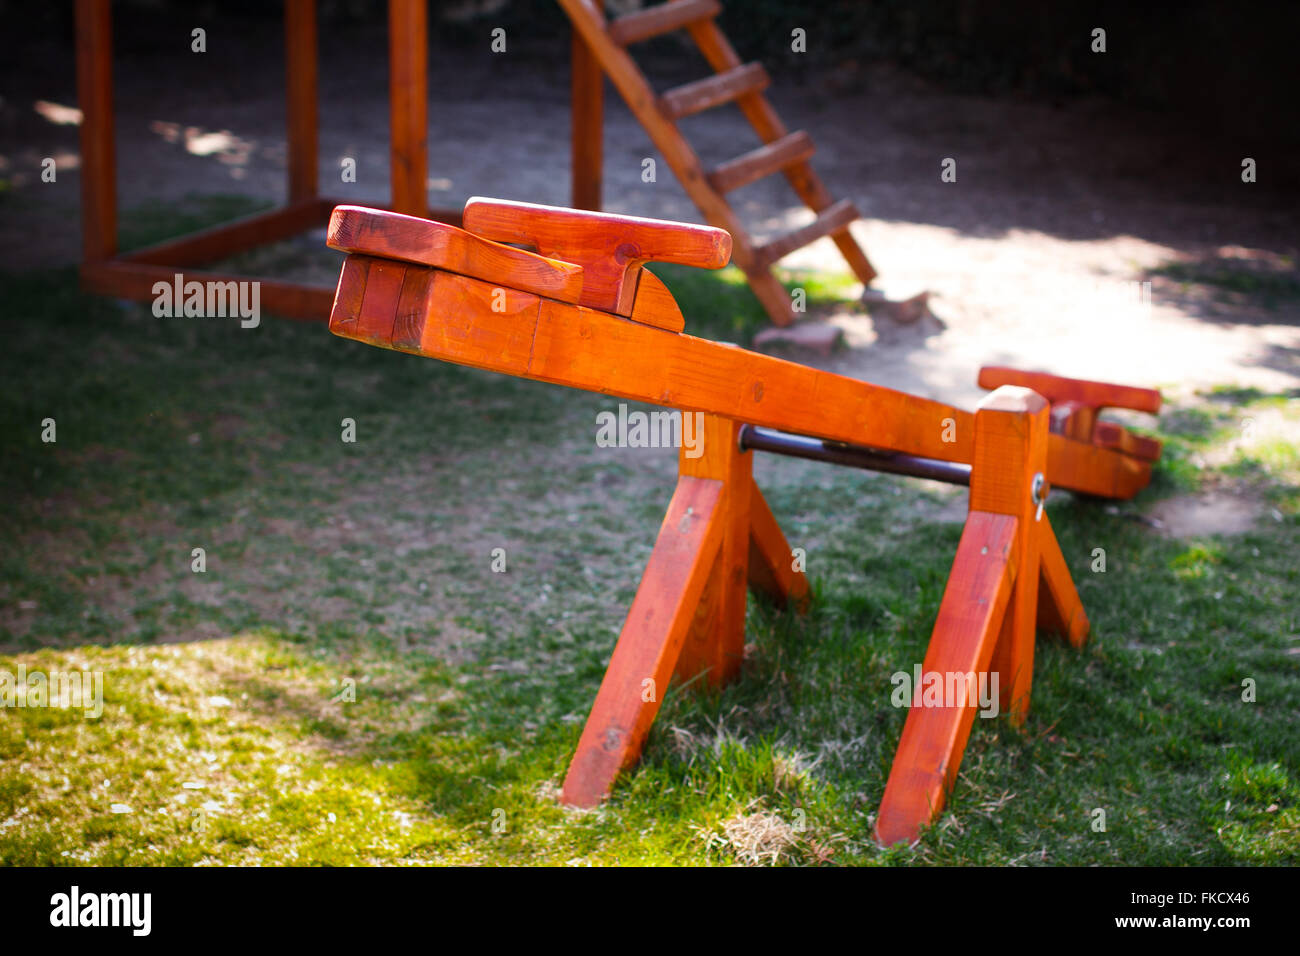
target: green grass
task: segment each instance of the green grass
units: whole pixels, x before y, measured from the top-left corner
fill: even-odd
[[[977,721],[951,805],[915,848],[877,849],[870,831],[905,715],[890,705],[890,675],[922,660],[959,535],[947,488],[797,462],[761,460],[757,475],[793,546],[806,547],[817,600],[804,618],[751,601],[743,678],[719,693],[669,690],[640,764],[599,811],[567,811],[554,798],[672,489],[674,453],[632,454],[594,448],[595,413],[617,404],[596,396],[453,367],[333,338],[319,324],[154,318],[148,308],[80,295],[70,271],[0,276],[4,301],[0,457],[0,671],[102,671],[103,715],[58,707],[0,709],[0,860],[14,864],[729,863],[744,859],[746,825],[801,826],[767,847],[783,863],[1293,864],[1300,855],[1299,681],[1296,553],[1300,548],[1300,460],[1274,424],[1300,420],[1296,397],[1224,390],[1165,413],[1159,430],[1169,445],[1150,492],[1116,509],[1055,494],[1047,508],[1094,626],[1082,652],[1039,641],[1032,713],[1023,731],[1002,719]],[[1129,517],[1157,500],[1212,485],[1259,499],[1261,522],[1244,536],[1174,540]],[[694,331],[738,341],[761,323],[761,310],[734,276],[664,269]],[[147,210],[126,223],[144,243],[175,225]],[[790,277],[817,301],[837,294],[839,280]],[[507,548],[509,572],[491,573],[490,550]],[[1258,420],[1256,440],[1238,443],[1244,416]],[[358,442],[340,441],[341,419],[356,419]],[[192,548],[206,549],[207,572],[191,572]],[[40,441],[44,418],[57,420],[57,443]],[[1090,571],[1095,548],[1106,550],[1106,572]],[[1095,809],[1106,810],[1106,832],[1092,830]]]

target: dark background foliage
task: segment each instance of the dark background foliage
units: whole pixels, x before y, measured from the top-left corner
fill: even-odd
[[[1300,30],[1300,4],[1244,4],[1213,0],[1161,0],[1145,3],[1111,0],[1083,4],[1017,0],[832,0],[828,2],[733,0],[725,5],[722,24],[743,56],[758,59],[794,78],[821,71],[837,71],[851,82],[866,82],[866,68],[881,63],[899,66],[952,91],[1058,100],[1094,95],[1178,115],[1208,131],[1257,136],[1262,141],[1295,141],[1300,135],[1293,105],[1297,76],[1292,45]],[[531,55],[565,56],[568,32],[562,10],[545,0],[431,0],[431,35],[435,44],[458,46],[483,42],[486,29],[502,25]],[[116,0],[118,51],[126,55],[164,41],[150,25],[175,18],[246,23],[249,32],[275,31],[281,16],[280,4],[257,0],[203,0],[194,4],[157,0]],[[3,46],[44,36],[53,47],[72,48],[72,4],[0,0],[0,18],[8,27]],[[383,21],[387,5],[377,0],[320,0],[322,29]],[[797,26],[807,31],[810,56],[791,53],[789,32]],[[1090,51],[1093,28],[1107,29],[1107,54]],[[650,43],[672,54],[671,38]]]

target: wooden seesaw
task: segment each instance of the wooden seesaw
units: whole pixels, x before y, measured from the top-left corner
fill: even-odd
[[[969,510],[923,665],[924,673],[998,676],[999,707],[1020,724],[1029,708],[1036,628],[1052,631],[1080,647],[1090,626],[1042,503],[1053,485],[1096,497],[1130,498],[1146,485],[1161,445],[1096,417],[1100,408],[1117,407],[1156,413],[1162,400],[1155,391],[998,368],[983,368],[979,385],[992,390],[974,412],[683,333],[683,315],[664,284],[641,266],[649,260],[718,269],[729,261],[729,233],[710,227],[475,198],[464,207],[463,228],[361,207],[337,206],[329,223],[328,245],[347,253],[328,326],[338,336],[469,366],[703,414],[695,458],[681,452],[676,490],[564,781],[562,801],[590,807],[607,795],[619,772],[636,762],[669,680],[705,676],[714,687],[737,677],[743,654],[747,586],[802,609],[809,586],[752,475],[752,451],[765,450],[970,486]],[[976,709],[973,696],[960,703],[910,709],[875,824],[882,844],[913,840],[941,809],[957,774]]]

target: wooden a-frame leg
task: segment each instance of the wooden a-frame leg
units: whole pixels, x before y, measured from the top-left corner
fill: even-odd
[[[1039,529],[1040,575],[1038,599],[1038,625],[1040,629],[1057,634],[1077,649],[1085,643],[1091,627],[1065,560],[1046,514],[1043,515]]]
[[[705,674],[709,686],[720,687],[739,675],[744,649],[752,495],[755,491],[752,478],[752,452],[739,450],[739,423],[716,415],[683,412],[682,443],[679,458],[679,475],[723,481],[723,490],[719,508],[725,531],[719,556],[677,663],[676,675],[685,682]]]
[[[990,667],[999,674],[1000,708],[1016,723],[1022,723],[1027,715],[1030,701],[1038,604],[1039,562],[1042,516],[1032,497],[1035,476],[1042,476],[1041,495],[1048,493],[1045,484],[1049,405],[1040,395],[1024,387],[1004,386],[991,393],[979,405],[975,420],[974,458],[971,475],[970,510],[1013,515],[1021,519],[1017,531],[1020,570]]]
[[[608,792],[620,770],[636,761],[658,709],[726,534],[722,481],[685,476],[680,477],[654,548],[567,773],[561,795],[562,803],[584,807],[595,806]]]
[[[754,590],[762,592],[779,605],[791,604],[801,612],[807,609],[810,593],[805,572],[795,569],[793,552],[761,492],[755,484],[750,492],[749,584]]]
[[[1048,405],[1045,399],[1026,388],[1003,386],[985,398],[976,414],[969,513],[922,670],[942,680],[946,690],[957,674],[998,681],[999,707],[1019,723],[1028,711],[1032,673],[1044,518],[1034,500],[1035,477],[1046,473]],[[921,704],[910,709],[877,820],[877,839],[884,844],[915,840],[921,826],[932,821],[941,809],[956,778],[975,712],[968,678],[963,678],[965,701],[944,700],[940,706]]]
[[[946,679],[947,674],[986,674],[1016,576],[1019,520],[1012,516],[973,511],[968,515],[922,668],[924,674],[935,673]],[[942,807],[956,777],[978,704],[968,696],[964,706],[914,707],[909,711],[876,821],[876,839],[884,845],[915,840],[921,826],[930,822]]]

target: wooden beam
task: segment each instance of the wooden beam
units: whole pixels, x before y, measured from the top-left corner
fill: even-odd
[[[108,0],[77,0],[75,10],[77,86],[78,104],[82,112],[80,132],[80,160],[83,261],[93,263],[111,258],[117,250],[115,139],[114,132],[111,11]]]
[[[423,217],[427,212],[428,133],[427,0],[389,0],[390,102],[390,139],[392,208],[400,213]]]
[[[714,17],[721,13],[721,6],[718,0],[677,0],[673,2],[662,3],[620,17],[608,23],[608,33],[613,42],[623,46],[639,42],[683,28],[690,23]]]
[[[937,674],[947,686],[949,674],[988,675],[1001,622],[1008,613],[1009,599],[1018,576],[1020,523],[1015,516],[971,510],[966,521],[922,667],[923,674]],[[966,701],[943,701],[951,706],[913,706],[908,713],[874,828],[877,840],[885,845],[916,840],[921,827],[937,817],[954,785],[978,704],[968,696]]]
[[[970,462],[973,451],[973,415],[952,406],[732,346],[667,331],[595,310],[534,297],[531,312],[523,306],[509,315],[490,309],[494,285],[463,276],[445,275],[435,282],[423,328],[419,355],[650,403],[708,413],[781,430],[950,461]]]
[[[749,559],[753,452],[739,450],[739,423],[719,416],[682,412],[682,444],[679,454],[679,475],[721,481],[724,488],[718,505],[719,519],[724,525],[724,536],[714,573],[715,585],[701,604],[702,612],[689,632],[677,664],[676,673],[685,681],[706,673],[709,686],[719,687],[738,677],[743,659]],[[698,420],[698,430],[689,424]],[[694,438],[694,447],[687,441]]]
[[[719,506],[724,490],[719,480],[680,477],[652,553],[565,778],[560,801],[585,808],[595,805],[608,793],[619,771],[637,761],[651,724],[658,711],[726,531]]]
[[[734,101],[741,96],[761,91],[769,85],[771,79],[760,63],[749,63],[670,89],[660,96],[660,109],[671,119],[675,120],[691,115]]]
[[[713,188],[722,193],[733,191],[796,163],[806,162],[814,154],[814,146],[806,131],[797,131],[717,166],[707,175]]]
[[[318,48],[315,0],[285,0],[285,21],[288,157],[288,199],[291,204],[301,202],[316,196],[318,189]]]
[[[604,74],[598,60],[577,29],[571,28],[571,205],[577,209],[600,210],[602,205],[603,163],[603,108]],[[599,10],[604,0],[593,0]]]
[[[124,261],[173,266],[200,264],[222,259],[257,246],[287,239],[308,230],[327,225],[331,208],[319,199],[309,197],[288,206],[252,215],[129,252],[119,258]]]
[[[1041,512],[1033,500],[1035,476],[1047,477],[1048,401],[1036,392],[1017,386],[1002,386],[982,401],[975,416],[975,441],[971,475],[970,510],[1017,517],[1017,548],[1022,572],[1017,578],[1011,604],[1005,617],[992,665],[999,674],[1002,710],[1018,723],[1023,722],[1028,712],[1032,681],[1038,597]],[[1045,497],[1048,489],[1045,483],[1040,492]]]
[[[259,286],[259,303],[263,313],[288,318],[323,322],[328,318],[335,295],[335,289],[245,275],[186,269],[183,274],[184,281],[215,282],[257,282]],[[158,281],[172,284],[177,270],[173,267],[111,259],[110,261],[84,264],[80,271],[82,287],[88,291],[118,298],[126,298],[149,302],[156,298],[153,288]],[[177,319],[178,322],[203,321],[224,321],[220,319]]]

